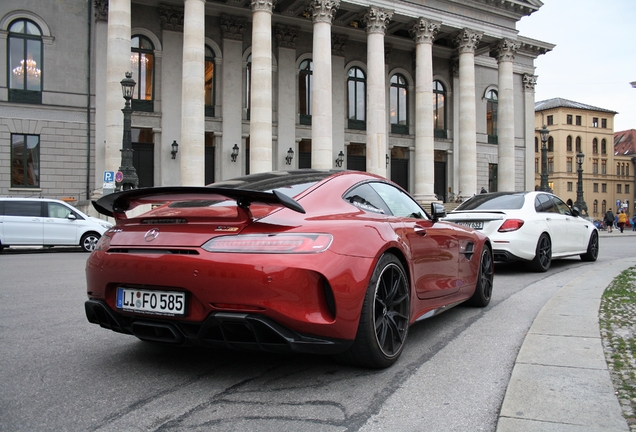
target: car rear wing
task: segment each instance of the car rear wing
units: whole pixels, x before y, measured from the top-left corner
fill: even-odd
[[[277,191],[265,192],[241,189],[206,187],[158,187],[134,189],[106,195],[96,201],[92,201],[94,208],[101,214],[118,219],[127,219],[125,212],[145,204],[163,204],[179,201],[211,200],[216,196],[235,200],[239,208],[247,212],[251,219],[250,205],[254,202],[282,206],[303,214],[305,210],[298,202],[284,194]]]

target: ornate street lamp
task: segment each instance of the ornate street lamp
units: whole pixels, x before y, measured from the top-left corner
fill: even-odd
[[[133,189],[138,187],[139,180],[135,169],[133,165],[133,154],[131,132],[131,118],[132,110],[130,102],[131,101],[136,83],[132,78],[132,72],[125,72],[126,78],[121,81],[122,93],[125,100],[125,106],[122,110],[124,115],[123,134],[121,154],[121,165],[119,170],[123,175],[120,181],[116,181],[116,191]]]
[[[582,166],[584,159],[584,155],[582,152],[578,152],[576,158],[578,166],[577,173],[578,171],[577,192],[577,196],[575,204],[578,208],[581,213],[585,212],[587,215],[587,206],[584,200],[583,191],[583,182],[582,178],[583,172]]]
[[[551,192],[548,182],[548,176],[547,153],[548,153],[547,142],[549,138],[549,132],[545,124],[542,129],[539,129],[542,144],[541,151],[541,181],[539,190],[546,192]]]
[[[338,155],[336,159],[335,158],[335,163],[336,167],[342,167],[342,166],[344,159],[344,154],[342,150],[341,150]]]
[[[287,153],[286,159],[286,163],[287,165],[291,165],[292,159],[293,161],[294,152],[292,148],[290,147]]]

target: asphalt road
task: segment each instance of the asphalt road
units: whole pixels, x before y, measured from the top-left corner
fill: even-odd
[[[485,310],[460,306],[411,327],[408,343],[399,362],[387,370],[377,371],[342,366],[322,357],[156,346],[88,324],[84,314],[85,289],[84,266],[88,254],[73,250],[27,251],[4,251],[0,258],[0,431],[174,431],[179,430],[204,431],[494,431],[515,358],[527,332],[538,312],[557,290],[582,273],[585,266],[600,266],[622,255],[636,237],[601,237],[599,261],[585,264],[578,259],[557,260],[546,274],[529,273],[515,265],[497,265],[492,303]]]

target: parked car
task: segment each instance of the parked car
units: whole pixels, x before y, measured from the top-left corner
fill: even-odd
[[[553,259],[579,255],[583,261],[596,261],[599,251],[598,230],[593,222],[580,216],[579,211],[576,207],[571,208],[557,196],[547,192],[533,191],[531,192],[498,192],[475,195],[448,214],[444,220],[453,222],[476,229],[487,235],[493,244],[495,261],[505,262],[518,261],[526,261],[533,270],[543,272],[548,270]]]
[[[72,206],[63,201],[54,199],[28,198],[10,198],[0,197],[0,251],[11,246],[80,246],[86,251],[92,251],[103,233],[113,225],[105,220],[88,216]]]
[[[368,173],[352,171],[293,170],[255,174],[202,187],[169,187],[138,189],[105,196],[94,203],[97,210],[118,220],[115,226],[105,233],[87,262],[87,319],[94,324],[147,341],[335,355],[342,362],[376,368],[390,367],[401,355],[410,325],[465,301],[482,308],[490,302],[493,284],[493,258],[489,239],[477,231],[438,220],[445,215],[443,206],[434,204],[430,215],[400,187],[383,178]],[[141,204],[163,204],[139,216],[127,218],[125,212]]]

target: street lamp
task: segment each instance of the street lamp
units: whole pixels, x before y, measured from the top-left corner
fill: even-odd
[[[547,153],[548,153],[547,142],[549,138],[549,132],[545,124],[542,129],[539,129],[542,144],[541,151],[541,181],[539,190],[546,192],[552,192],[548,184],[548,176]]]
[[[584,200],[583,193],[583,182],[582,178],[583,172],[582,166],[584,159],[584,153],[580,152],[576,154],[576,159],[578,166],[577,173],[578,171],[577,192],[577,196],[575,204],[578,208],[581,213],[585,212],[587,215],[587,206]]]
[[[116,191],[133,189],[138,187],[139,180],[135,169],[133,165],[133,154],[131,132],[131,118],[132,110],[130,102],[131,101],[136,83],[132,78],[132,72],[125,72],[125,77],[121,82],[122,90],[122,94],[125,100],[125,106],[122,110],[124,115],[123,134],[121,154],[121,165],[119,170],[123,175],[120,181],[116,181]]]

